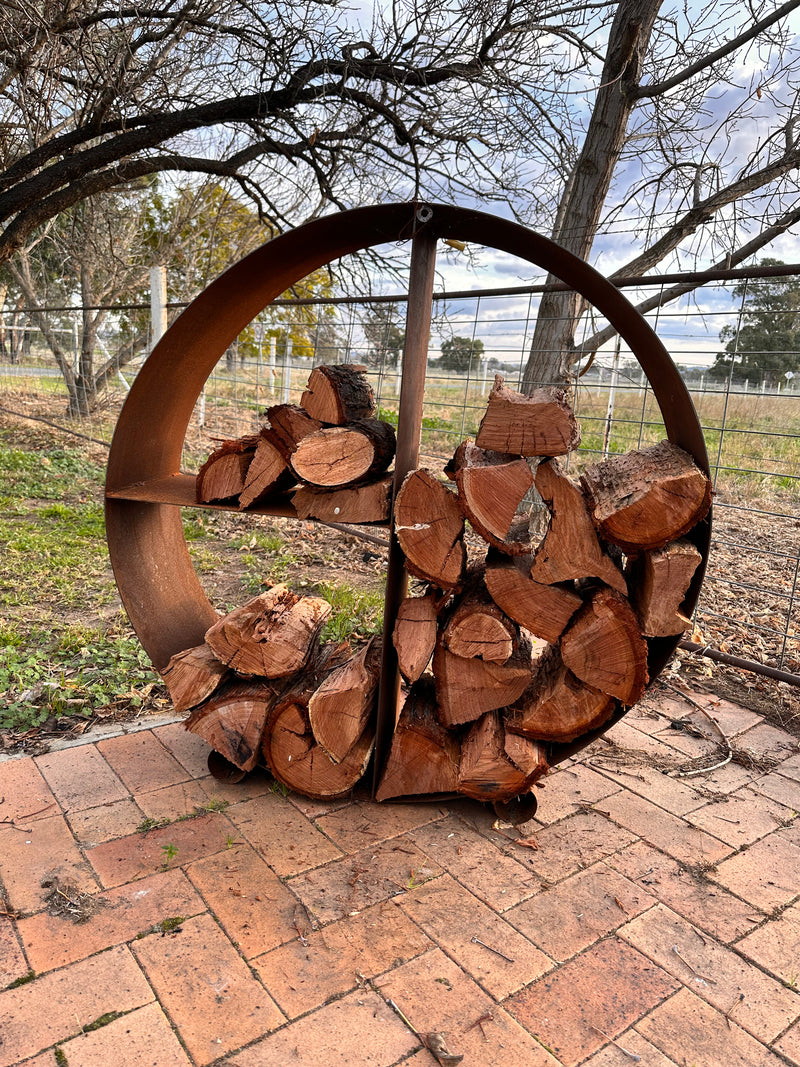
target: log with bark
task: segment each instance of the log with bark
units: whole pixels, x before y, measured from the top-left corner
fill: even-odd
[[[308,704],[315,691],[323,684],[326,673],[341,665],[341,654],[327,647],[317,653],[308,671],[300,674],[275,702],[270,710],[263,736],[262,751],[267,767],[276,779],[288,788],[313,799],[330,799],[348,794],[363,776],[370,759],[374,742],[374,731],[369,723],[343,760],[335,762],[315,740],[309,719]]]
[[[237,501],[244,486],[248,469],[255,454],[259,435],[251,435],[238,439],[225,441],[211,453],[198,472],[195,487],[197,503],[207,503],[215,501]]]
[[[417,681],[422,675],[429,663],[435,647],[438,629],[438,610],[439,602],[434,592],[430,591],[424,595],[404,598],[399,607],[393,631],[393,642],[397,656],[399,670],[406,681],[410,684]]]
[[[186,729],[198,735],[226,759],[244,771],[253,770],[260,756],[261,745],[268,714],[276,698],[275,690],[263,680],[250,680],[235,679],[224,682],[207,701],[195,709],[184,724]]]
[[[587,469],[581,478],[594,522],[602,537],[625,550],[657,549],[683,536],[707,515],[711,505],[711,482],[686,451],[668,441],[663,441],[656,445],[612,457]]]
[[[285,491],[296,483],[296,479],[288,468],[286,451],[279,437],[269,429],[263,429],[258,436],[256,449],[245,475],[244,484],[239,495],[239,507],[243,509],[259,503],[273,494]]]
[[[349,364],[319,366],[312,371],[306,388],[301,397],[300,406],[312,417],[327,425],[342,425],[358,420],[372,417],[376,410],[374,393],[366,376],[364,366]]]
[[[466,565],[466,549],[464,543],[464,521],[456,496],[427,470],[421,469],[408,473],[396,496],[394,508],[395,531],[409,572],[441,589],[456,589],[461,585]]]
[[[617,706],[614,698],[580,681],[566,666],[557,647],[550,646],[540,660],[531,684],[519,700],[506,712],[506,727],[508,731],[542,741],[559,742],[570,741],[600,726],[610,718]]]
[[[376,794],[378,801],[394,797],[456,792],[458,786],[458,771],[460,756],[460,744],[455,734],[443,727],[436,718],[436,698],[431,679],[425,678],[412,687],[406,696],[392,740],[390,752]]]
[[[206,643],[174,654],[167,665],[160,673],[167,687],[175,710],[179,712],[186,711],[204,702],[231,674],[230,669],[218,659],[210,647]]]
[[[540,463],[535,476],[535,487],[550,510],[550,521],[545,537],[535,552],[529,577],[542,584],[552,584],[578,578],[598,578],[624,595],[628,591],[623,574],[612,559],[601,547],[581,489],[562,471],[556,458]]]
[[[392,475],[386,475],[377,479],[356,486],[329,490],[306,486],[296,489],[292,495],[292,502],[299,518],[307,519],[311,518],[330,523],[334,522],[360,524],[383,523],[390,521],[391,513]]]
[[[537,388],[528,396],[505,387],[503,376],[496,374],[493,388],[489,395],[487,408],[478,430],[475,444],[484,449],[530,457],[537,456],[550,457],[564,455],[578,448],[581,438],[580,430],[564,390],[551,387]]]
[[[672,636],[680,634],[691,626],[691,620],[679,610],[690,585],[694,574],[702,559],[701,555],[691,542],[682,539],[650,552],[644,552],[637,558],[630,561],[628,571],[628,583],[631,590],[631,600],[643,634],[651,637]]]
[[[344,761],[365,730],[375,708],[380,671],[381,642],[373,637],[365,647],[340,666],[333,669],[311,695],[308,702],[308,713],[314,739],[336,764]]]
[[[300,441],[309,434],[323,429],[323,423],[309,415],[305,409],[297,405],[289,404],[282,404],[269,407],[266,413],[271,429],[281,445],[286,455],[292,454]]]
[[[510,557],[494,553],[491,549],[486,561],[485,584],[491,597],[507,616],[539,638],[549,642],[557,641],[574,613],[582,605],[582,599],[568,583],[548,585],[533,580],[530,576],[532,557],[528,556]]]
[[[447,650],[440,636],[433,660],[433,673],[435,679],[438,715],[442,724],[450,727],[475,720],[485,712],[506,707],[515,702],[528,686],[531,676],[531,642],[521,634],[512,656],[503,664],[488,662],[475,658],[462,658]]]
[[[562,637],[560,644],[563,661],[567,668],[586,684],[616,698],[625,706],[633,705],[641,696],[648,680],[647,663],[647,645],[640,631],[638,621],[628,601],[618,593],[606,588],[597,590],[575,616]]]
[[[376,419],[363,419],[344,426],[331,427],[308,434],[298,444],[290,459],[291,466],[298,479],[310,485],[322,487],[339,487],[369,479],[385,472],[393,460],[396,447],[396,435],[390,424]]]
[[[502,716],[497,712],[489,712],[475,722],[462,742],[458,779],[458,791],[477,800],[503,801],[528,791],[536,780],[548,770],[545,748],[538,742],[506,731]]]
[[[517,511],[534,483],[534,475],[527,461],[521,457],[487,450],[467,441],[459,446],[444,472],[457,483],[459,506],[471,525],[488,543],[509,554],[526,554],[532,551],[530,528],[530,508]]]
[[[320,631],[332,608],[322,598],[297,596],[283,584],[279,584],[223,617],[206,632],[205,640],[218,658],[240,674],[270,678],[286,677],[302,669],[315,649]]]

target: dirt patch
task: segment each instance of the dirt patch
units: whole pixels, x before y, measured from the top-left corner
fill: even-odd
[[[41,886],[50,890],[45,898],[46,910],[49,915],[69,920],[76,924],[80,924],[85,922],[108,904],[104,899],[83,892],[68,883],[61,883],[57,877],[42,879]]]

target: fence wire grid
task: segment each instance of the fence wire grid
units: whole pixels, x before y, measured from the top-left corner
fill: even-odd
[[[739,368],[754,361],[737,351],[724,378],[714,377],[709,368],[722,348],[721,329],[742,324],[747,312],[746,291],[740,280],[707,282],[698,290],[645,315],[676,361],[691,395],[705,435],[714,487],[713,541],[708,569],[693,623],[692,640],[726,654],[797,677],[800,666],[800,351],[790,352],[786,360],[795,370],[773,376],[743,376]],[[382,418],[396,425],[402,372],[399,356],[405,317],[404,295],[388,298],[272,305],[245,330],[217,364],[197,402],[185,441],[184,470],[194,471],[220,440],[257,431],[270,404],[299,401],[312,367],[324,362],[365,363]],[[513,388],[520,386],[540,300],[541,286],[488,290],[436,296],[426,382],[420,464],[439,471],[463,438],[475,435],[496,372]],[[67,431],[108,443],[126,392],[145,356],[145,351],[107,377],[91,416],[66,418],[68,391],[42,334],[22,310],[6,322],[0,346],[0,405],[6,412],[42,419]],[[582,429],[582,445],[568,460],[574,474],[603,456],[653,444],[664,436],[663,420],[649,383],[626,345],[613,338],[601,345],[591,366],[575,381],[574,407]],[[64,349],[79,359],[81,309],[59,310],[57,325]],[[97,362],[111,360],[123,344],[118,319],[111,312],[98,342]],[[664,280],[639,284],[627,294],[635,305],[665,288]],[[579,344],[597,334],[607,323],[595,313],[584,317]],[[457,370],[442,368],[455,347],[467,353],[467,366]]]

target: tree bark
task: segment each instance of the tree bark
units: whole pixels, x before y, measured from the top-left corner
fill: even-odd
[[[711,482],[685,451],[666,440],[648,448],[615,456],[587,469],[580,478],[595,525],[605,539],[627,551],[661,548],[686,533],[705,517],[711,507]]]
[[[336,365],[325,365],[315,368],[310,375],[307,387],[301,397],[300,405],[311,417],[325,424],[338,426],[359,420],[372,418],[376,410],[374,393],[364,372],[366,368],[360,365],[340,364]]]

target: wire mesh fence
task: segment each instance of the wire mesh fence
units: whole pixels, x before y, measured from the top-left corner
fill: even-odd
[[[747,286],[737,282],[708,282],[700,289],[646,314],[657,334],[676,358],[698,413],[708,449],[715,494],[714,538],[707,576],[694,621],[693,640],[718,650],[795,675],[800,669],[800,352],[784,350],[781,365],[796,369],[776,372],[767,358],[760,376],[754,371],[763,352],[740,346],[726,361],[720,334],[746,341]],[[197,402],[185,441],[184,468],[192,472],[221,440],[257,431],[272,404],[298,402],[313,366],[337,361],[365,364],[377,398],[380,417],[396,424],[400,390],[404,297],[279,304],[251,323],[220,360]],[[541,286],[450,294],[436,298],[422,423],[421,463],[439,471],[462,439],[475,435],[496,372],[512,387],[520,386],[541,297]],[[70,393],[43,334],[19,311],[0,343],[0,405],[7,411],[56,423],[68,431],[109,443],[120,406],[147,352],[130,352],[115,366],[115,353],[123,350],[125,338],[116,335],[113,314],[99,340],[96,361],[112,371],[104,375],[91,416],[67,417]],[[603,339],[604,320],[588,313],[576,344],[602,339],[592,360],[584,360],[572,397],[582,430],[582,446],[568,461],[574,473],[606,455],[653,444],[664,436],[663,420],[649,383],[631,353],[613,337]],[[80,363],[79,310],[58,313],[62,344],[77,370]],[[652,299],[665,289],[664,281],[639,285],[627,295],[636,303]]]

